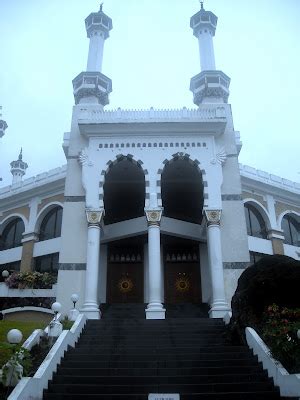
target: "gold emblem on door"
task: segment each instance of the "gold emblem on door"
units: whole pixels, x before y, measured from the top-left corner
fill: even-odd
[[[118,283],[118,287],[119,289],[122,293],[126,293],[130,292],[133,288],[134,285],[133,284],[132,280],[129,278],[121,278]]]

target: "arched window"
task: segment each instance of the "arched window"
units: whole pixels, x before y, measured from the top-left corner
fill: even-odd
[[[60,236],[61,234],[62,213],[62,209],[59,205],[47,213],[43,220],[42,221],[40,228],[40,232],[39,239],[41,241],[52,239]]]
[[[3,250],[17,247],[22,245],[21,242],[23,233],[25,230],[25,226],[23,221],[21,218],[17,218],[13,220],[4,228],[2,235],[1,246],[2,251]]]
[[[284,233],[285,241],[283,241],[287,244],[295,246],[300,246],[300,223],[292,216],[288,214],[284,216],[282,220],[281,227]]]
[[[259,211],[253,206],[249,204],[245,204],[244,207],[246,220],[247,230],[247,235],[252,236],[260,238],[267,239],[267,231],[266,227],[265,222]]]

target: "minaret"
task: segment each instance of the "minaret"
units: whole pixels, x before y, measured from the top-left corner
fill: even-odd
[[[194,35],[198,38],[199,45],[200,59],[201,73],[191,79],[190,89],[193,93],[194,97],[194,103],[199,106],[204,103],[227,103],[229,94],[230,78],[225,74],[222,71],[216,70],[214,53],[213,38],[215,35],[218,17],[209,11],[206,11],[203,6],[203,1],[201,1],[201,10],[193,16],[190,21],[190,25],[193,30]]]
[[[28,167],[28,164],[22,160],[22,147],[17,161],[13,161],[10,163],[11,167],[11,172],[13,176],[12,185],[13,183],[13,185],[22,181],[22,178],[25,174]]]
[[[5,120],[0,119],[0,138],[2,138],[3,137],[8,126]],[[0,111],[2,108],[2,106],[0,106]],[[2,117],[2,115],[0,112],[0,117]]]
[[[112,83],[110,79],[101,73],[103,56],[104,42],[109,37],[109,33],[112,28],[112,20],[103,11],[103,4],[101,4],[98,13],[92,13],[86,18],[85,23],[88,38],[90,39],[87,66],[87,71],[79,74],[73,81],[73,91],[75,100],[75,104],[100,104],[102,107],[109,103],[108,97],[112,90]]]

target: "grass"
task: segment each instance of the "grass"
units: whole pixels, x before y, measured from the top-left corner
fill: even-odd
[[[11,321],[1,320],[0,323],[0,368],[5,364],[12,354],[12,350],[13,346],[8,343],[6,337],[9,330],[14,329],[18,329],[22,332],[23,336],[22,343],[26,340],[35,329],[45,329],[45,323],[41,322],[35,322],[27,321],[29,322],[17,321]]]

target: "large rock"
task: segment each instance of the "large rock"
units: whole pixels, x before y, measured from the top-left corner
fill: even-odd
[[[263,314],[267,306],[275,303],[280,306],[291,307],[300,307],[300,262],[286,256],[278,255],[264,257],[256,263],[246,269],[239,278],[237,288],[232,300],[232,318],[229,327],[232,341],[245,341],[245,328],[249,326],[260,332],[263,322]]]

